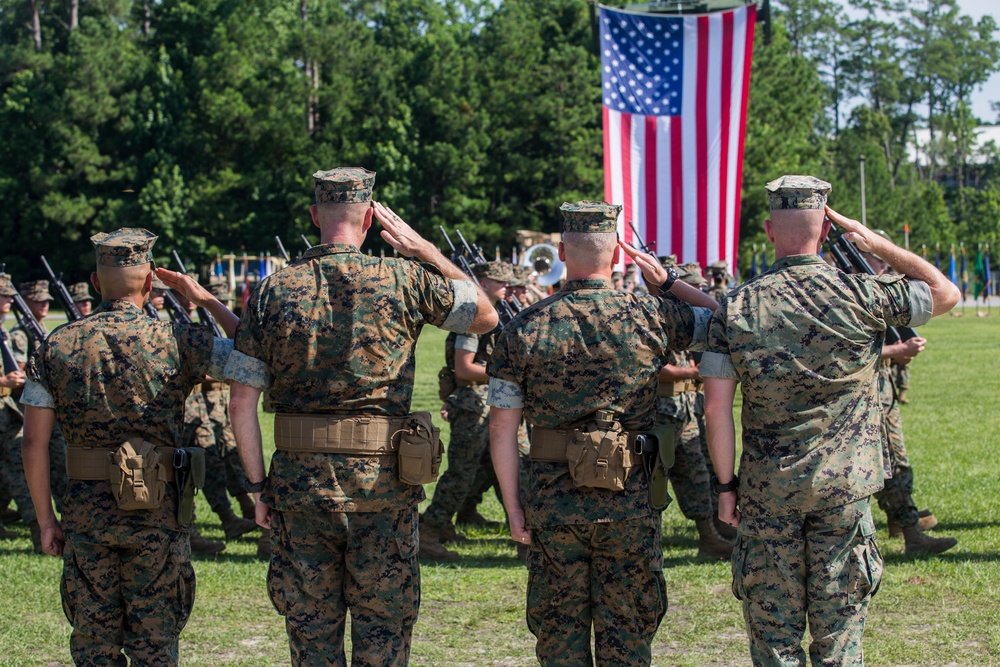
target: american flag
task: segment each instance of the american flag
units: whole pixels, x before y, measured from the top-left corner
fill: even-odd
[[[696,261],[703,266],[721,259],[735,267],[738,242],[744,141],[756,8],[755,4],[706,15],[670,15],[629,12],[599,7],[604,142],[605,200],[624,205],[618,233],[628,243],[634,234],[627,222],[633,222],[645,241],[659,255],[676,254],[680,263]]]

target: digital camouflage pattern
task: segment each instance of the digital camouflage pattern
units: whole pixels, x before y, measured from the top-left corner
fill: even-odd
[[[528,627],[537,638],[536,653],[542,665],[590,665],[590,629],[592,625],[599,665],[650,665],[650,643],[667,608],[660,538],[660,514],[648,505],[649,476],[642,465],[634,466],[622,492],[575,485],[564,462],[531,462],[526,487],[521,489],[527,527],[534,531],[528,554],[529,575],[527,609]],[[655,424],[656,376],[670,351],[690,348],[696,329],[696,311],[670,295],[655,297],[619,292],[603,279],[569,280],[558,293],[526,309],[501,332],[488,366],[488,375],[519,386],[525,420],[534,427],[557,429],[582,425],[601,409],[612,410],[626,431],[650,430]]]
[[[622,209],[621,205],[611,204],[601,201],[580,201],[573,203],[563,203],[560,207],[560,211],[562,222],[561,232],[596,232],[613,233],[617,232],[617,219]]]
[[[194,573],[191,567],[188,534],[176,522],[177,493],[170,484],[160,509],[144,511],[120,511],[107,482],[71,480],[61,519],[66,538],[62,592],[66,616],[74,627],[70,645],[77,664],[125,665],[123,646],[134,664],[177,664],[177,637],[187,621],[194,600]],[[29,365],[29,378],[47,391],[46,400],[26,389],[25,402],[54,409],[70,443],[112,449],[136,433],[153,442],[179,447],[184,399],[211,368],[214,341],[206,328],[153,320],[137,307],[125,301],[103,302],[91,316],[55,329]]]
[[[914,477],[905,446],[900,409],[893,387],[894,366],[884,362],[878,373],[879,394],[884,413],[884,423],[888,445],[892,477],[886,479],[884,488],[875,494],[879,507],[886,513],[888,520],[904,528],[915,526],[919,521],[919,511],[912,496]]]
[[[144,228],[121,228],[108,233],[98,233],[90,238],[95,248],[97,265],[101,266],[116,267],[126,267],[152,263],[154,260],[151,249],[158,237]]]
[[[183,446],[202,449],[205,453],[205,481],[202,491],[211,509],[221,516],[231,510],[231,504],[227,492],[227,481],[226,468],[215,438],[215,430],[211,422],[205,396],[198,385],[189,395],[185,402]]]
[[[0,296],[15,296],[16,291],[11,280],[10,275],[2,272],[0,272]]]
[[[29,281],[21,282],[18,287],[18,291],[24,299],[34,301],[52,301],[53,297],[49,292],[49,280],[38,280],[36,281]]]
[[[448,397],[449,408],[450,438],[447,451],[447,467],[436,484],[432,501],[423,514],[423,521],[432,527],[445,528],[451,525],[453,516],[476,489],[477,474],[484,456],[489,452],[489,408],[487,404],[488,387],[486,383],[470,386],[460,386]],[[475,341],[477,348],[473,363],[485,366],[493,351],[495,334],[489,333],[480,335],[464,334],[468,342]],[[457,334],[451,332],[446,340],[446,364],[454,371]]]
[[[239,458],[229,410],[229,402],[231,393],[229,385],[224,383],[211,383],[203,392],[209,422],[213,431],[215,445],[225,467],[226,487],[230,495],[237,496],[246,492],[244,487],[245,479],[245,473]]]
[[[826,264],[818,255],[796,255],[777,260],[768,272],[732,291],[711,320],[707,353],[700,366],[703,377],[711,376],[705,366],[712,352],[731,360],[742,387],[743,450],[740,465],[740,509],[743,517],[772,516],[819,511],[868,497],[882,487],[884,476],[882,412],[875,380],[886,327],[908,325],[911,315],[910,284],[900,276],[847,275]]]
[[[418,560],[417,512],[415,507],[383,512],[347,512],[320,513],[309,510],[272,513],[272,537],[273,551],[268,573],[268,591],[275,608],[285,619],[293,665],[347,667],[344,642],[347,614],[350,609],[353,667],[402,667],[408,664],[411,633],[417,618],[420,599],[420,576]]]
[[[704,454],[705,449],[701,434],[698,410],[698,391],[692,391],[673,396],[661,396],[657,398],[657,423],[672,423],[674,427],[674,463],[669,470],[668,474],[682,514],[690,520],[708,519],[714,515],[710,480],[709,463]],[[688,368],[694,365],[692,353],[682,352],[670,352],[665,363],[680,368]]]
[[[766,188],[770,210],[795,209],[823,209],[826,204],[831,188],[831,184],[811,176],[787,175],[767,183]]]
[[[535,531],[527,559],[529,573],[526,613],[528,628],[537,637],[536,654],[542,667],[576,667],[595,664],[591,653],[591,625],[593,629],[597,665],[608,667],[634,667],[651,664],[651,642],[667,609],[667,596],[662,567],[662,549],[659,513],[652,513],[625,521],[588,525],[554,526]]]
[[[360,167],[342,167],[330,170],[314,172],[313,176],[315,183],[315,198],[317,204],[326,203],[364,203],[372,200],[372,190],[376,173]]]
[[[732,555],[733,594],[742,601],[753,664],[780,667],[803,667],[808,663],[801,644],[807,621],[810,630],[809,661],[813,665],[863,666],[862,640],[869,601],[878,589],[883,574],[883,560],[875,541],[875,529],[870,510],[870,501],[866,499],[811,513],[769,517],[743,517],[740,522],[738,539]]]
[[[79,282],[68,286],[68,290],[74,302],[92,301],[94,298],[89,289],[91,285],[87,282]]]
[[[21,520],[26,524],[36,520],[36,515],[26,480],[21,452],[21,443],[23,416],[15,399],[11,396],[0,397],[0,487],[7,496],[15,501]]]
[[[424,324],[441,325],[447,320],[454,301],[452,282],[406,259],[369,257],[350,244],[314,245],[301,259],[265,279],[251,296],[236,333],[235,350],[266,364],[273,379],[269,396],[276,413],[345,414],[369,413],[402,416],[409,413],[414,377],[416,340]],[[271,507],[283,511],[309,509],[345,512],[373,512],[411,507],[424,498],[423,488],[399,482],[396,456],[362,457],[320,453],[276,451],[272,458],[268,484],[261,498]]]
[[[620,292],[601,279],[568,281],[558,293],[524,310],[499,336],[487,369],[489,375],[518,385],[523,395],[525,420],[535,427],[558,429],[582,425],[600,409],[614,411],[625,430],[648,430],[655,425],[656,387],[655,377],[670,351],[690,348],[695,324],[694,310],[671,295],[656,297]],[[621,521],[652,512],[648,504],[648,475],[634,468],[622,493],[574,485],[564,463],[532,462],[525,514],[530,528],[551,525]]]

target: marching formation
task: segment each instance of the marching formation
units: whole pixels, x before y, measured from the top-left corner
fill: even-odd
[[[179,637],[195,602],[191,552],[217,553],[226,547],[194,531],[194,493],[202,489],[228,540],[261,528],[258,556],[269,561],[266,591],[285,623],[294,665],[343,665],[349,616],[353,665],[406,665],[421,598],[419,558],[458,561],[446,544],[465,540],[457,527],[490,525],[477,506],[492,489],[501,497],[514,548],[527,567],[526,615],[540,665],[650,665],[653,639],[667,609],[660,514],[673,498],[698,530],[698,558],[730,561],[755,665],[804,665],[803,635],[812,664],[862,665],[864,620],[883,573],[870,507],[873,495],[910,553],[942,552],[956,540],[927,535],[937,519],[916,506],[898,406],[905,391],[897,375],[927,344],[912,329],[955,307],[959,291],[932,265],[826,206],[830,185],[813,177],[785,176],[766,185],[772,217],[764,225],[776,257],[769,271],[733,288],[724,262],[704,268],[635,249],[617,237],[621,206],[587,200],[561,205],[558,256],[565,278],[550,294],[530,268],[488,261],[468,242],[449,259],[373,195],[375,174],[360,167],[315,172],[315,202],[309,210],[321,242],[256,286],[238,317],[224,304],[226,289],[201,286],[185,272],[152,267],[153,233],[129,228],[94,235],[96,300],[85,282],[67,287],[48,269],[70,322],[47,332],[49,281],[15,284],[0,272],[0,314],[15,313],[19,326],[0,330],[4,366],[0,384],[0,503],[30,528],[35,550],[64,558],[61,594],[76,664],[177,664]],[[449,331],[439,378],[440,415],[452,425],[445,470],[438,480],[445,447],[429,412],[411,412],[416,342],[426,323]],[[370,257],[358,250],[375,224],[399,258]],[[262,400],[274,417],[275,452],[266,466],[258,408]],[[738,385],[742,393],[743,450],[737,467],[733,408]],[[435,494],[422,515],[423,485],[436,481]]]

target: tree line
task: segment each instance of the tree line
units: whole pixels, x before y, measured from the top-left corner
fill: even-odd
[[[89,235],[120,226],[146,227],[159,235],[158,257],[176,248],[185,258],[207,263],[216,253],[272,251],[274,235],[293,238],[308,230],[313,170],[339,165],[362,165],[377,171],[376,194],[431,239],[438,225],[457,227],[486,248],[510,249],[516,229],[554,231],[560,202],[603,197],[599,59],[594,51],[591,7],[583,0],[255,0],[7,0],[0,5],[0,258],[17,279],[41,277],[36,255],[43,253],[69,276],[83,278],[92,265]],[[764,182],[783,173],[815,173],[834,183],[832,203],[849,215],[860,216],[858,155],[866,156],[868,220],[893,232],[910,223],[913,244],[997,242],[1000,198],[995,145],[985,157],[974,150],[970,94],[998,68],[997,26],[990,16],[976,23],[959,12],[954,1],[786,0],[774,7],[770,44],[759,29],[754,55],[744,172],[741,263],[749,264],[751,244],[763,242]],[[930,128],[927,165],[915,165],[905,150],[916,128]],[[366,241],[377,253],[381,240]]]

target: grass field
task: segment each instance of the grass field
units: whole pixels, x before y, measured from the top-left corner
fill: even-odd
[[[887,564],[884,582],[872,605],[866,636],[866,657],[869,665],[1000,665],[1000,419],[1000,316],[978,319],[970,308],[962,318],[941,317],[921,332],[930,340],[927,351],[914,363],[909,405],[902,407],[906,440],[916,478],[915,496],[920,507],[930,507],[941,521],[935,533],[957,537],[960,545],[940,557],[904,557],[901,539],[888,539],[883,513],[875,511]],[[421,613],[414,635],[411,665],[515,666],[536,664],[523,613],[526,574],[503,530],[471,532],[474,541],[456,548],[464,556],[458,565],[423,564]],[[224,554],[195,559],[199,590],[193,615],[181,638],[182,663],[190,665],[265,665],[289,663],[283,624],[267,598],[264,586],[266,565],[254,559],[255,539],[231,541]],[[749,664],[740,605],[731,595],[729,565],[695,560],[696,532],[673,504],[664,513],[664,553],[670,606],[654,645],[654,665],[689,666]],[[13,524],[21,539],[0,543],[0,665],[69,665],[68,627],[58,599],[59,559],[31,555],[25,527]],[[443,360],[443,333],[428,328],[418,347],[418,375],[414,407],[437,414],[436,373]],[[199,501],[200,531],[221,540],[221,532],[203,501]],[[492,519],[503,520],[501,506],[491,496],[482,512]]]

